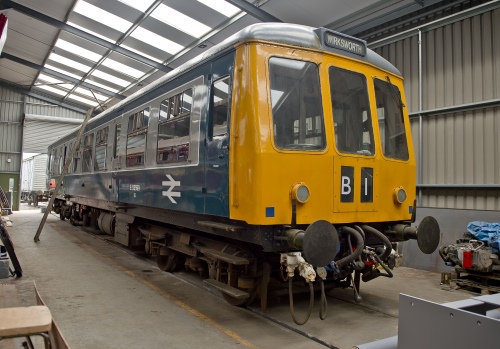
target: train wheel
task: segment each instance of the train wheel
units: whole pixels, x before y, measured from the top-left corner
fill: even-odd
[[[65,211],[62,209],[61,208],[59,215],[60,220],[64,221],[66,217],[65,216]]]
[[[162,247],[158,252],[156,258],[157,265],[160,270],[168,272],[173,272],[179,267],[180,263],[180,257],[179,253],[168,248]]]

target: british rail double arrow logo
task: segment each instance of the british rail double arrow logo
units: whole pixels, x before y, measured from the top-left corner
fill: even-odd
[[[168,190],[162,192],[162,196],[164,196],[168,197],[171,202],[172,203],[176,204],[177,202],[172,198],[175,197],[181,197],[181,193],[177,191],[173,191],[174,187],[180,186],[180,181],[175,181],[171,175],[167,174],[168,181],[162,181],[162,184],[164,187],[169,186]]]

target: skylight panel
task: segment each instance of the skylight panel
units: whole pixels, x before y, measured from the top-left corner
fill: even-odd
[[[95,21],[117,30],[123,33],[127,31],[131,27],[132,23],[122,18],[100,8],[84,1],[80,0],[75,7],[73,11],[74,11]]]
[[[97,70],[96,70],[90,74],[93,76],[95,76],[107,81],[111,82],[115,84],[123,87],[127,86],[131,84],[131,82],[129,81],[124,80],[110,74]]]
[[[44,67],[58,72],[74,78],[79,80],[83,77],[80,75],[74,74],[48,64],[44,64],[46,65]]]
[[[66,91],[52,87],[53,86],[42,85],[38,86],[36,85],[33,87],[35,87],[46,90],[55,94],[61,95],[65,95],[69,92],[67,91]]]
[[[118,1],[123,3],[138,10],[142,12],[145,12],[151,5],[154,1],[155,0],[139,0],[141,1],[135,0],[118,0]]]
[[[202,36],[212,29],[211,28],[200,22],[170,7],[162,4],[155,9],[151,16],[165,23],[194,37],[198,38]]]
[[[96,53],[86,49],[82,48],[81,47],[64,40],[60,39],[58,39],[55,45],[55,46],[82,57],[94,62],[100,61],[98,60],[102,58],[102,55],[100,55]]]
[[[111,59],[108,58],[102,62],[102,65],[123,73],[127,75],[131,76],[137,79],[143,76],[145,73],[139,70],[135,69]]]
[[[173,55],[181,51],[184,47],[172,41],[141,27],[139,27],[131,33],[131,37],[144,42],[159,49],[169,53]]]
[[[67,98],[73,99],[86,104],[93,106],[97,106],[100,104],[92,100],[90,100],[79,96],[77,95],[71,94],[67,96],[69,97]]]
[[[101,101],[105,101],[106,100],[110,98],[107,96],[105,96],[95,92],[92,93],[92,92],[85,88],[77,87],[75,90],[75,92],[94,98],[94,97]]]
[[[119,90],[108,86],[103,84],[101,84],[92,80],[88,79],[87,79],[83,82],[89,83],[89,84],[97,86],[112,92],[117,93],[119,92]]]
[[[88,72],[91,68],[91,67],[85,65],[72,60],[62,56],[55,53],[51,53],[48,59],[51,60],[58,62],[62,64],[84,72]]]
[[[241,11],[240,9],[224,0],[196,0],[201,3],[202,3],[207,6],[220,13],[227,17],[231,17]]]
[[[42,84],[46,83],[53,84],[58,84],[56,85],[63,88],[70,89],[74,87],[74,85],[73,84],[65,83],[62,81],[45,74],[41,74],[43,73],[39,74],[38,79],[40,81],[36,82]],[[37,85],[35,86],[39,86],[41,85]]]
[[[157,58],[146,54],[140,51],[130,47],[123,44],[120,46],[126,49],[141,55],[144,57],[148,58],[155,61],[159,63],[163,63],[161,62],[163,61]]]
[[[115,43],[115,40],[109,38],[105,36],[101,35],[86,28],[71,22],[67,22],[67,24],[81,30],[93,35],[102,39],[110,42]]]

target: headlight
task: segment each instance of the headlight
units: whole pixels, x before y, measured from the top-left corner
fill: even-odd
[[[292,199],[296,199],[299,203],[303,203],[307,202],[310,196],[310,192],[308,187],[303,183],[296,183],[292,188],[291,193],[291,197]]]
[[[394,201],[398,204],[402,204],[407,198],[407,194],[403,187],[398,187],[394,189],[393,196]]]

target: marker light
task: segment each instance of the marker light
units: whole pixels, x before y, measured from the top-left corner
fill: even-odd
[[[291,191],[291,195],[292,199],[296,199],[299,203],[303,203],[307,202],[310,196],[310,192],[308,187],[303,183],[297,183],[295,184],[294,184]]]
[[[407,198],[407,194],[403,187],[398,187],[394,189],[393,196],[394,201],[398,204],[402,204]]]

